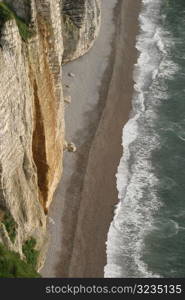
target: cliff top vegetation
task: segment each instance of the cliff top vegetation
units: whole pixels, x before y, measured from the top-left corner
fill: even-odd
[[[20,35],[22,39],[22,40],[26,42],[32,35],[33,34],[29,26],[23,19],[19,17],[13,9],[8,4],[4,2],[0,2],[0,34],[2,29],[2,28],[6,22],[13,19],[15,20],[19,30]]]

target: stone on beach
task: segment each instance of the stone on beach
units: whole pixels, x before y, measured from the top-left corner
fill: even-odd
[[[76,152],[77,150],[77,149],[74,143],[73,142],[69,142],[65,141],[64,144],[64,150],[67,150],[69,152]]]
[[[69,75],[67,76],[74,78],[75,76],[75,74],[71,72],[67,74]]]
[[[65,96],[64,98],[64,102],[69,103],[67,104],[71,103],[71,96],[69,95],[70,96]]]
[[[68,143],[68,148],[67,148],[69,152],[76,152],[77,150],[77,149],[74,143],[73,142],[69,142],[71,143]]]

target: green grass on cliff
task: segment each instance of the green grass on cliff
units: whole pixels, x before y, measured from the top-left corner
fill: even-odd
[[[14,14],[12,10],[11,12],[11,10],[4,2],[0,2],[0,20],[2,23],[6,23],[5,22],[14,18]]]
[[[6,212],[4,215],[2,222],[5,226],[9,236],[12,242],[14,242],[16,235],[16,229],[17,225],[12,216],[10,213],[11,212]]]
[[[35,268],[37,264],[38,254],[39,256],[39,250],[38,252],[35,248],[36,244],[36,240],[34,238],[30,238],[30,239],[26,241],[23,245],[22,250],[26,258],[28,264],[32,265]]]
[[[0,278],[37,278],[42,277],[34,270],[33,266],[21,260],[19,254],[12,251],[7,250],[1,243],[0,246]]]
[[[28,24],[21,18],[18,16],[17,15],[11,7],[7,4],[3,2],[0,2],[0,32],[5,23],[9,20],[15,19],[16,23],[18,27],[21,38],[26,42],[32,35],[33,34],[30,29]]]

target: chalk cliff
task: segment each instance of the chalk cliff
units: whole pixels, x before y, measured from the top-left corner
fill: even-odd
[[[63,32],[64,51],[63,60],[65,62],[70,61],[77,58],[87,52],[87,51],[92,45],[98,33],[100,20],[100,7],[99,0],[75,0],[77,1],[71,0],[63,0],[63,7],[62,5],[63,12],[62,14]]]
[[[40,252],[37,266],[38,270],[43,263],[47,236],[46,228],[47,212],[53,198],[53,194],[62,175],[62,160],[65,134],[64,113],[64,104],[62,86],[62,63],[76,58],[82,55],[91,47],[98,32],[100,21],[100,4],[98,0],[8,0],[0,1],[0,243],[4,244],[8,249],[18,252],[24,258],[22,247],[25,242],[31,238],[36,239],[36,248]]]

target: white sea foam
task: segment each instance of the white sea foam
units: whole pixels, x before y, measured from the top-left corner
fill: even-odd
[[[136,46],[140,53],[133,75],[135,83],[135,94],[133,98],[133,115],[124,127],[122,136],[123,154],[118,168],[117,179],[117,187],[120,201],[115,210],[115,215],[109,229],[107,243],[107,264],[105,267],[105,277],[159,277],[159,274],[153,274],[142,260],[142,256],[145,238],[148,232],[152,231],[153,225],[153,215],[160,206],[156,193],[156,187],[158,183],[158,179],[154,176],[151,160],[151,154],[153,150],[160,146],[159,142],[159,138],[152,127],[152,123],[156,120],[157,116],[148,103],[156,104],[151,97],[148,92],[152,83],[158,75],[161,59],[160,52],[165,53],[165,49],[161,32],[158,23],[158,19],[161,0],[143,0],[143,9],[139,18],[141,29],[140,35],[138,36]],[[157,91],[162,94],[159,97],[166,95],[166,90],[162,91]]]
[[[165,238],[167,238],[171,237],[179,233],[180,228],[179,224],[175,221],[171,219],[164,219],[164,218],[161,220],[155,220],[155,222],[153,222],[153,229],[159,236],[159,234]]]
[[[156,212],[162,204],[158,198],[156,191],[158,186],[161,184],[167,188],[176,184],[167,178],[160,182],[153,172],[154,168],[151,157],[153,151],[161,146],[161,141],[154,128],[154,125],[158,119],[157,108],[161,103],[169,98],[168,93],[168,87],[165,82],[166,79],[172,79],[178,70],[178,66],[169,58],[168,52],[174,45],[174,41],[168,32],[161,27],[159,18],[166,18],[159,12],[163,0],[143,0],[143,8],[139,18],[141,31],[137,38],[136,47],[140,54],[133,73],[135,93],[132,102],[132,116],[124,127],[122,137],[123,155],[120,162],[116,176],[117,180],[118,197],[120,201],[115,210],[115,215],[109,229],[107,241],[107,264],[105,267],[105,277],[160,277],[160,274],[154,274],[143,261],[143,255],[145,244],[145,239],[148,234],[156,228],[156,221],[154,217]],[[168,234],[173,235],[177,234],[180,228],[174,220],[169,220],[165,222],[171,230]],[[177,131],[177,124],[173,123],[163,130],[175,130],[177,135],[184,140],[184,136],[180,126]],[[159,78],[162,84],[158,85]],[[166,230],[165,224],[163,229]]]

